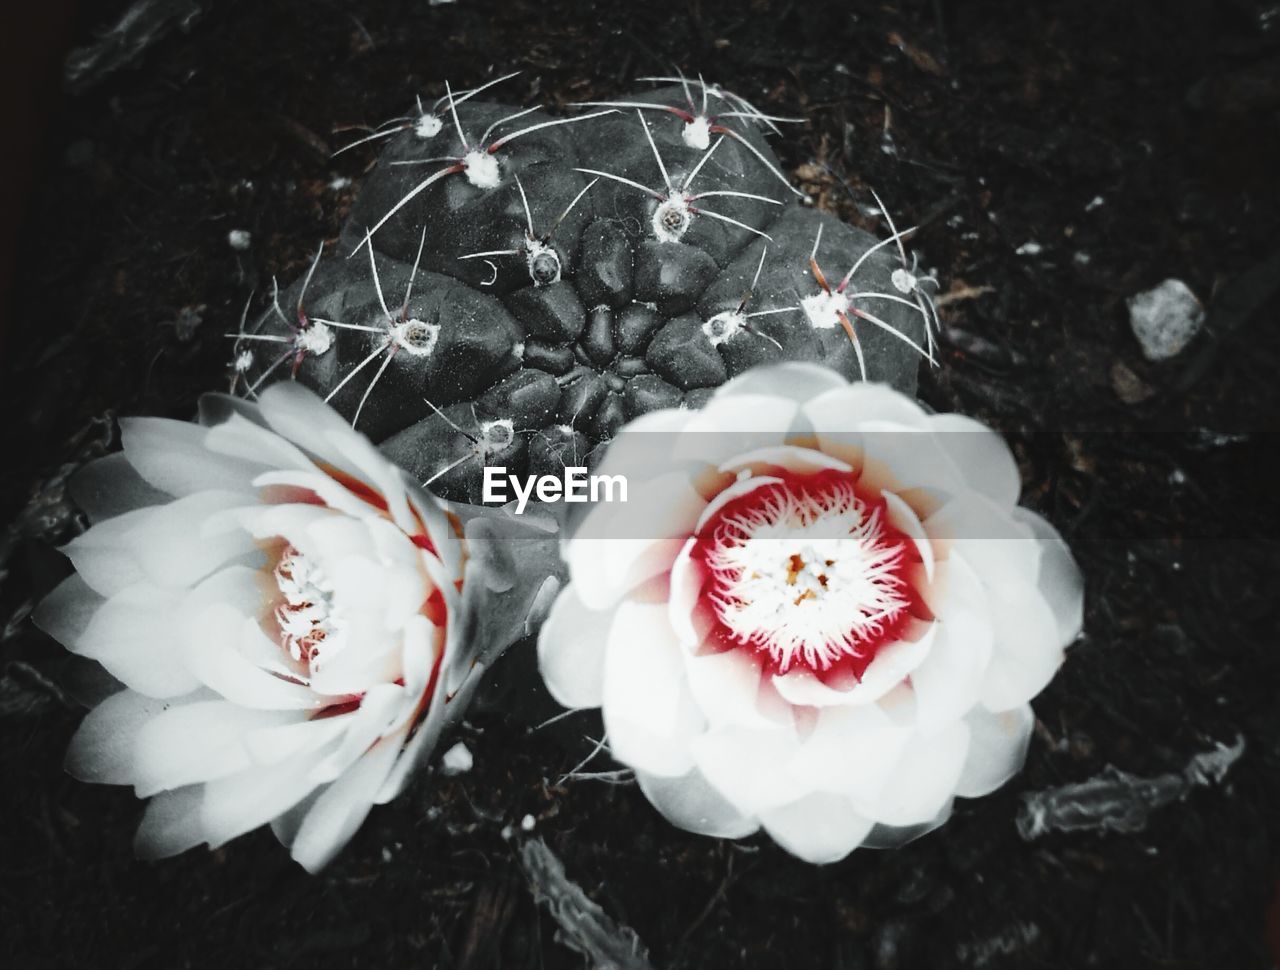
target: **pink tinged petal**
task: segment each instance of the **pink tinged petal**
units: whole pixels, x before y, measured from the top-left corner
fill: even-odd
[[[950,456],[969,487],[983,494],[1003,509],[1011,509],[1016,505],[1021,489],[1021,480],[1017,464],[1009,447],[1002,437],[984,424],[964,415],[950,413],[929,416],[928,424],[936,441]]]
[[[988,589],[995,640],[995,649],[981,692],[982,703],[991,710],[1007,710],[1021,705],[1039,693],[1049,683],[1065,658],[1057,619],[1037,587],[1024,582],[1004,584]]]
[[[970,492],[950,499],[924,521],[924,527],[935,549],[943,559],[956,554],[966,560],[987,586],[1003,583],[1025,582],[1038,575],[1041,552],[1040,545],[1029,527],[1014,520],[1009,511],[1001,509],[990,500],[976,493]]]
[[[134,849],[139,858],[151,860],[172,857],[203,843],[206,838],[201,813],[201,805],[204,795],[204,786],[192,786],[160,793],[150,800],[135,838]]]
[[[790,718],[778,719],[778,712],[760,704],[763,677],[761,661],[747,651],[734,649],[705,655],[685,654],[685,666],[689,687],[698,706],[712,729],[729,726],[740,726],[767,729],[790,725]]]
[[[1011,710],[995,713],[979,707],[970,712],[966,718],[971,734],[970,748],[962,771],[956,785],[956,794],[971,798],[984,796],[998,788],[1020,771],[1025,762],[1034,725],[1034,716],[1029,705],[1025,704]]]
[[[135,776],[135,745],[138,735],[149,721],[163,713],[168,708],[166,702],[126,689],[111,696],[89,712],[82,722],[69,747],[65,763],[66,771],[82,781],[101,784],[132,784]]]
[[[826,393],[847,389],[849,385],[843,377],[829,368],[815,364],[799,362],[789,362],[774,366],[754,368],[722,385],[714,395],[716,399],[741,396],[775,396],[801,404]]]
[[[395,465],[391,463],[362,435],[356,434],[344,424],[341,432],[329,432],[328,437],[333,447],[360,470],[359,480],[372,488],[383,497],[392,521],[403,531],[410,533],[416,530],[417,524],[411,514],[407,497],[404,473]]]
[[[762,812],[761,821],[766,831],[781,847],[802,860],[814,864],[826,864],[839,861],[860,845],[873,826],[873,822],[857,813],[849,799],[829,792],[813,792],[789,804]]]
[[[638,770],[635,775],[641,791],[666,819],[679,828],[696,834],[733,839],[743,838],[755,832],[760,825],[756,819],[739,811],[736,807],[710,785],[696,768],[682,776],[670,777],[654,775]]]
[[[249,492],[253,477],[263,470],[257,463],[212,452],[205,447],[209,429],[187,422],[158,418],[141,417],[120,419],[121,438],[124,454],[145,480],[155,487],[174,496],[182,497],[205,491]]]
[[[611,753],[625,765],[666,776],[685,774],[693,764],[688,742],[705,724],[686,683],[681,651],[667,617],[665,603],[641,604],[627,601],[620,606],[611,625],[604,668],[603,712]]]
[[[1064,647],[1071,644],[1080,634],[1083,624],[1084,588],[1083,577],[1066,543],[1054,527],[1044,518],[1026,509],[1015,508],[1012,514],[1015,519],[1029,528],[1041,544],[1041,558],[1037,586],[1057,618],[1060,642]]]
[[[666,573],[692,530],[705,504],[685,473],[667,473],[645,483],[633,482],[627,503],[600,503],[591,509],[565,551],[570,574],[582,602],[592,609],[605,609],[627,591],[656,576]]]
[[[331,476],[314,470],[265,471],[253,480],[254,487],[280,486],[314,492],[329,510],[335,510],[349,517],[358,517],[371,513],[372,507]]]
[[[771,485],[782,484],[784,480],[775,476],[761,475],[752,475],[735,481],[720,491],[706,504],[697,520],[696,528],[699,532],[728,504],[760,488]],[[691,550],[691,545],[685,552]]]
[[[798,750],[798,741],[793,729],[777,728],[766,730],[731,727],[708,732],[693,740],[692,749],[695,763],[709,783],[744,815],[757,815],[764,810],[785,805],[805,789],[788,766]]]
[[[935,570],[935,555],[931,544],[920,520],[915,511],[906,501],[893,491],[883,491],[882,496],[885,502],[888,522],[911,539],[921,560],[926,580],[932,582]]]
[[[927,428],[928,416],[916,401],[884,384],[867,382],[855,382],[809,397],[803,408],[804,417],[820,438],[829,434],[841,437],[843,433],[859,431],[867,422],[881,421],[921,430]]]
[[[713,621],[712,611],[705,601],[701,599],[701,592],[710,574],[702,562],[692,558],[691,553],[697,542],[693,536],[683,546],[672,567],[668,598],[668,618],[682,648],[687,652],[693,652],[702,642]]]
[[[915,691],[918,729],[924,734],[931,735],[964,716],[979,700],[993,652],[993,632],[986,593],[979,579],[962,559],[954,558],[943,564],[945,574],[945,592],[930,605],[936,605],[936,636],[928,657],[911,673],[911,684]]]
[[[158,698],[178,697],[199,688],[201,682],[187,666],[182,647],[180,613],[182,601],[180,594],[144,582],[122,591],[103,604],[70,649],[81,656],[98,661],[113,676],[134,690]]]
[[[958,720],[946,730],[927,738],[917,734],[906,747],[897,766],[874,802],[859,805],[860,809],[878,822],[893,826],[914,826],[933,820],[945,807],[952,797],[967,755],[970,737],[968,724]]]
[[[570,584],[558,596],[539,633],[537,648],[540,672],[549,691],[558,703],[569,708],[592,708],[601,706],[604,694],[606,645],[615,612],[590,610],[579,599],[574,585]]]
[[[376,795],[393,767],[400,746],[396,741],[388,739],[376,744],[349,770],[325,789],[313,803],[292,840],[292,858],[313,874],[325,867],[354,835],[369,813]]]
[[[150,485],[129,462],[124,453],[115,453],[90,462],[74,474],[69,483],[69,490],[75,502],[85,513],[93,524],[142,508],[164,504],[172,500],[172,496]]]
[[[307,686],[290,682],[265,670],[248,658],[263,654],[270,649],[271,643],[256,622],[224,603],[212,603],[190,610],[182,628],[183,644],[188,669],[214,692],[239,705],[267,710],[308,710],[324,706],[324,700]]]
[[[838,793],[865,803],[873,802],[879,795],[894,771],[911,737],[911,728],[897,724],[877,703],[869,705],[825,707],[820,709],[812,731],[799,747],[790,762],[789,769],[802,783],[803,789]]]
[[[291,712],[260,711],[243,708],[221,699],[173,705],[146,723],[138,733],[135,744],[132,781],[139,797],[147,797],[158,792],[223,777],[250,767],[252,763],[245,742],[247,734],[257,729],[282,724],[298,715]]]
[[[358,480],[362,478],[361,469],[333,445],[333,439],[358,436],[337,413],[312,392],[293,382],[279,382],[270,386],[261,393],[259,406],[262,417],[275,432],[317,458]]]
[[[828,686],[808,670],[796,669],[782,675],[775,675],[772,680],[781,695],[792,704],[821,707],[835,705],[874,703],[898,686],[922,664],[932,648],[936,624],[917,623],[912,626],[912,639],[899,640],[880,649],[862,675],[861,681],[846,690]]]
[[[396,723],[401,720],[401,707],[405,700],[404,688],[393,684],[383,684],[372,688],[362,697],[357,710],[340,716],[345,721],[346,729],[336,749],[315,766],[311,777],[319,784],[333,781],[346,771],[380,739],[392,732]]]

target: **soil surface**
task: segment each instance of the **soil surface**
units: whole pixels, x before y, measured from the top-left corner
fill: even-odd
[[[1280,8],[1267,0],[1051,4],[938,0],[879,4],[604,0],[577,9],[556,2],[380,0],[197,0],[198,15],[117,70],[60,101],[23,240],[3,366],[4,470],[0,657],[0,950],[11,967],[582,967],[534,898],[517,856],[525,817],[587,894],[643,940],[654,966],[667,967],[1272,967],[1267,921],[1280,873],[1280,509],[1273,494],[1280,296]],[[927,404],[977,416],[1011,435],[1024,473],[1024,503],[1048,514],[1072,543],[1087,579],[1086,632],[1035,707],[1039,724],[1025,771],[993,797],[959,803],[951,823],[899,851],[859,851],[833,867],[804,866],[760,836],[737,844],[688,835],[665,824],[633,785],[564,776],[591,751],[600,726],[584,713],[532,731],[557,709],[538,689],[528,644],[510,652],[460,734],[476,758],[469,774],[429,778],[372,816],[338,861],[317,878],[300,871],[267,831],[161,863],[135,862],[130,839],[143,808],[129,790],[83,785],[63,773],[60,760],[79,718],[63,650],[31,627],[25,612],[67,569],[50,544],[74,534],[60,482],[71,466],[111,446],[110,414],[190,416],[201,391],[227,387],[230,340],[248,296],[300,275],[320,240],[335,237],[373,152],[330,155],[354,136],[342,127],[378,123],[425,99],[517,69],[503,100],[553,105],[616,96],[676,66],[744,95],[766,111],[808,119],[775,145],[786,168],[823,207],[884,236],[866,187],[877,189],[942,287],[943,361],[920,382]],[[1022,794],[1091,778],[1110,765],[1143,777],[1182,770],[1191,756],[1241,735],[1247,750],[1222,783],[1195,788],[1130,835],[1087,830],[1024,841],[1014,825]],[[1128,325],[1125,298],[1171,277],[1183,280],[1209,308],[1206,329],[1175,359],[1148,363]],[[88,44],[126,8],[116,1],[81,14],[76,41]],[[245,251],[228,244],[232,229],[251,234]],[[582,771],[614,768],[602,755]]]

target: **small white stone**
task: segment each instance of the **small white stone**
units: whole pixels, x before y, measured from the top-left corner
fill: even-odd
[[[1131,327],[1147,359],[1153,361],[1167,360],[1181,352],[1201,330],[1205,316],[1204,307],[1185,283],[1176,279],[1168,279],[1152,289],[1135,295],[1127,300]]]
[[[536,822],[535,818],[530,814],[526,814],[521,821],[521,829],[525,832],[531,832],[535,828]]]
[[[1103,196],[1097,194],[1085,207],[1084,211],[1089,212],[1093,211],[1105,204],[1105,200]]]
[[[228,242],[231,248],[236,251],[245,251],[249,249],[251,242],[251,232],[241,229],[233,229],[228,234]]]
[[[444,753],[441,764],[443,774],[447,776],[453,776],[467,773],[472,769],[474,762],[472,754],[463,742],[459,741]]]
[[[1043,250],[1043,246],[1037,242],[1033,241],[1029,241],[1020,246],[1016,251],[1016,255],[1027,256],[1034,256],[1040,254]]]

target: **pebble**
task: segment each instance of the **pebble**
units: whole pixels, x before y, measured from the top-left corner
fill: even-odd
[[[250,248],[252,235],[249,231],[241,229],[233,229],[228,234],[228,244],[234,250],[240,252],[246,251]]]
[[[1144,356],[1151,361],[1163,361],[1175,357],[1187,346],[1203,327],[1205,316],[1204,308],[1190,288],[1182,280],[1168,279],[1152,289],[1132,296],[1127,301],[1131,327],[1141,346]]]
[[[442,758],[441,767],[443,775],[454,776],[467,773],[472,769],[474,762],[472,754],[463,742],[459,741],[446,751]]]

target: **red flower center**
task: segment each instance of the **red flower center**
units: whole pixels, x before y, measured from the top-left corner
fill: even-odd
[[[775,674],[804,668],[827,679],[833,674],[847,672],[859,679],[880,648],[897,640],[920,604],[907,575],[908,568],[920,559],[912,541],[890,523],[883,498],[861,491],[855,475],[831,470],[806,475],[785,473],[722,506],[699,532],[693,553],[711,574],[703,589],[700,613],[712,619],[710,641],[714,648],[748,648],[758,653]]]

